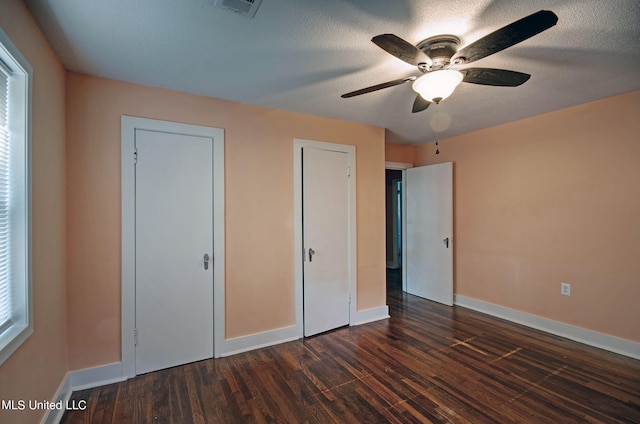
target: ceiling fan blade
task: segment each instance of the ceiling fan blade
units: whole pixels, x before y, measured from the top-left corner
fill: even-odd
[[[431,58],[425,53],[412,44],[393,34],[382,34],[377,36],[373,37],[371,41],[390,54],[412,65],[417,66],[421,63],[429,65],[433,64]]]
[[[415,80],[416,79],[415,75],[410,77],[408,77],[386,82],[354,91],[341,95],[342,98],[348,98],[368,93],[398,85],[402,84],[406,82]]]
[[[521,85],[529,79],[531,75],[515,71],[487,68],[469,68],[461,71],[464,75],[463,82],[485,85],[513,87]]]
[[[458,51],[452,58],[452,62],[458,58],[464,58],[465,63],[470,63],[503,50],[527,39],[555,25],[559,18],[551,11],[542,10],[512,23],[491,33]]]
[[[430,106],[431,102],[428,101],[423,98],[418,94],[415,99],[413,105],[412,109],[412,113],[416,113],[425,110]]]

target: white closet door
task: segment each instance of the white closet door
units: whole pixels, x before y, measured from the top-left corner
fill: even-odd
[[[137,151],[136,176],[136,331],[137,335],[136,356],[136,373],[139,374],[213,357],[213,173],[213,142],[211,138],[142,130],[136,130],[135,146]],[[205,267],[205,253],[210,259]]]
[[[348,153],[305,147],[303,151],[303,239],[305,250],[304,275],[304,335],[309,336],[349,324],[349,246],[348,242],[349,222]]]

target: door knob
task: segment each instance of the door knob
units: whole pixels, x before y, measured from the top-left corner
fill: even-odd
[[[312,262],[312,257],[316,252],[311,248],[309,248],[309,262]]]
[[[206,270],[208,269],[208,265],[210,260],[208,253],[205,253],[203,258],[204,262],[204,269]]]
[[[446,248],[449,248],[449,239],[448,237],[443,240],[443,241],[445,245]]]

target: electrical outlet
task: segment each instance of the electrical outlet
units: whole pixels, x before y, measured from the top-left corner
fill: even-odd
[[[561,295],[570,296],[571,292],[571,284],[562,282],[564,283],[561,283]]]

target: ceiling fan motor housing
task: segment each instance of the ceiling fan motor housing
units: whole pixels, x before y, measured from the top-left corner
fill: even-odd
[[[436,36],[430,37],[418,43],[416,47],[424,52],[433,62],[431,66],[421,64],[418,66],[423,72],[443,69],[447,69],[451,65],[450,60],[453,55],[457,52],[460,42],[459,38],[453,35],[438,35]]]

